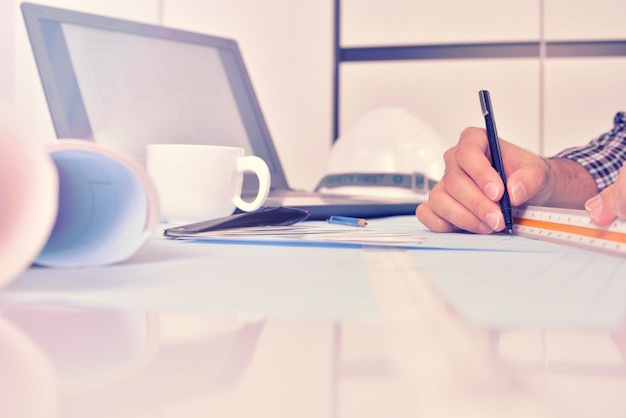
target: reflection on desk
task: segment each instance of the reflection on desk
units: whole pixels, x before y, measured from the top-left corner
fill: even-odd
[[[576,330],[522,329],[477,330],[464,347],[439,347],[440,353],[429,357],[429,350],[413,352],[410,363],[397,350],[388,324],[269,318],[220,317],[179,311],[144,312],[137,310],[116,310],[63,305],[10,303],[2,305],[0,324],[0,349],[3,372],[0,376],[0,411],[3,417],[121,418],[154,417],[164,418],[225,417],[459,417],[544,417],[623,417],[626,409],[622,396],[626,387],[626,367],[624,360],[626,333],[623,329],[609,332]],[[457,355],[463,353],[468,364],[459,364]],[[444,343],[448,337],[440,336],[430,341]],[[411,376],[411,370],[421,371],[421,376]],[[451,326],[466,327],[461,321]]]
[[[432,234],[411,218],[372,221],[367,228],[413,233],[429,248],[415,249],[370,246],[338,248],[321,245],[231,244],[179,242],[156,237],[126,262],[104,268],[64,269],[31,268],[0,293],[0,418],[204,418],[208,416],[244,418],[494,417],[623,417],[626,413],[623,395],[626,386],[625,351],[626,259],[519,237]]]

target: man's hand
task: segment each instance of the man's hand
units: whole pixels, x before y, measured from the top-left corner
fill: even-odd
[[[626,170],[622,169],[615,183],[609,186],[600,193],[588,200],[585,204],[585,208],[594,223],[601,226],[607,225],[616,219],[626,220]]]
[[[418,206],[415,214],[421,222],[430,229],[437,232],[449,232],[461,230],[484,234],[503,230],[505,226],[503,216],[498,202],[504,193],[504,186],[499,175],[492,167],[490,163],[487,137],[484,129],[476,128],[467,128],[462,133],[457,145],[446,151],[444,158],[446,167],[444,176],[431,192],[428,201]],[[501,139],[500,144],[507,181],[507,188],[513,207],[525,204],[582,208],[585,201],[597,192],[594,180],[584,168],[575,162],[563,159],[545,159]]]

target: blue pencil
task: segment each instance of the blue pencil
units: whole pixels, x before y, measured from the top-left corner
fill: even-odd
[[[350,226],[359,227],[363,227],[367,225],[367,220],[360,218],[356,218],[341,216],[331,216],[328,220],[329,223]]]

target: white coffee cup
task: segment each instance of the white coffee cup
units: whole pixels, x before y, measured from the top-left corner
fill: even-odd
[[[268,195],[270,187],[270,175],[268,166],[261,158],[254,156],[244,156],[244,148],[234,147],[188,144],[149,144],[146,151],[146,169],[156,185],[160,199],[162,219],[173,224],[190,223],[227,216],[232,214],[236,208],[248,212],[256,210],[262,206]],[[244,200],[241,196],[244,173],[252,173],[257,176],[259,185],[256,197],[251,200]]]

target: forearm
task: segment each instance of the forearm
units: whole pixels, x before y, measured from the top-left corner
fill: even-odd
[[[598,193],[598,189],[595,180],[587,170],[581,165],[574,161],[564,158],[551,158],[546,160],[548,167],[548,183],[545,195],[548,198],[541,204],[545,206],[582,209],[586,201]]]
[[[618,112],[614,118],[614,125],[612,129],[592,140],[587,144],[581,146],[565,149],[555,156],[557,158],[565,158],[577,163],[591,174],[596,184],[598,191],[601,191],[615,182],[619,174],[621,167],[626,164],[626,112]]]

